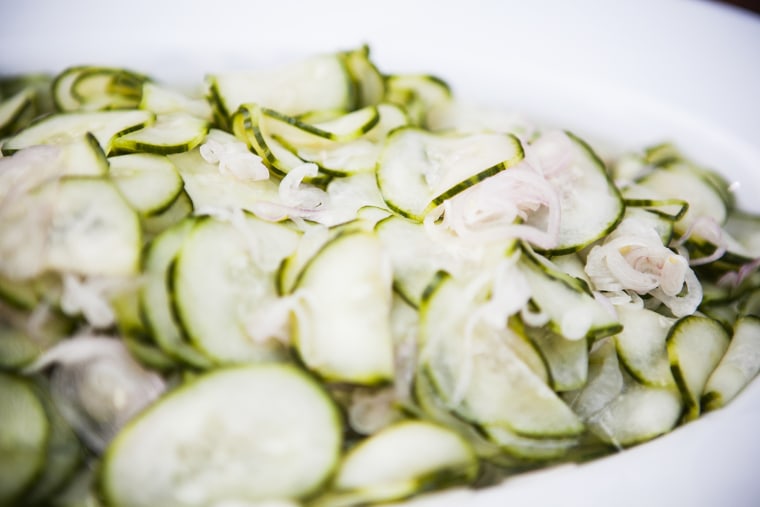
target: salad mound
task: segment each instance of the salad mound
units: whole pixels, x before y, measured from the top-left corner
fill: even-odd
[[[180,92],[145,74],[117,67],[74,66],[55,76],[29,75],[0,78],[0,413],[13,415],[0,418],[0,505],[198,506],[343,506],[387,503],[446,488],[491,486],[526,470],[594,459],[656,438],[731,402],[760,372],[760,218],[736,204],[731,183],[667,143],[604,156],[577,133],[537,125],[517,115],[463,102],[438,76],[382,73],[366,47],[311,57],[271,69],[210,74],[196,93]]]

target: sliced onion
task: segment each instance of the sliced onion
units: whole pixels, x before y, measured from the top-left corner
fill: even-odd
[[[652,226],[628,217],[601,244],[593,247],[587,256],[585,270],[596,290],[611,296],[615,305],[630,302],[632,294],[640,295],[649,294],[668,307],[677,317],[694,312],[701,301],[702,292],[701,286],[685,258],[663,245],[659,236]],[[626,291],[630,297],[622,296]],[[682,294],[685,286],[686,293]]]
[[[692,236],[696,235],[708,241],[716,246],[714,252],[707,256],[689,260],[689,265],[702,265],[710,263],[721,258],[727,252],[727,244],[723,230],[713,217],[701,216],[693,221],[687,230],[683,235],[676,243],[677,248],[681,246]]]
[[[204,160],[212,164],[217,164],[220,173],[231,175],[240,180],[265,180],[269,178],[269,171],[263,163],[261,158],[250,151],[245,144],[230,136],[214,136],[210,134],[208,139],[200,146],[199,151]]]
[[[522,239],[544,249],[551,248],[556,245],[559,231],[559,197],[556,191],[541,175],[526,164],[523,163],[494,175],[447,200],[429,212],[424,221],[427,230],[439,238],[445,237],[432,231],[436,228],[441,228],[451,236],[466,241],[469,245],[514,239]],[[546,228],[542,230],[535,226],[520,223],[542,209],[546,209],[548,218]]]

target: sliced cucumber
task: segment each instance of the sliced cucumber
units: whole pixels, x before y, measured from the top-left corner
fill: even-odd
[[[722,407],[738,395],[760,371],[760,316],[746,316],[737,320],[734,327],[732,339],[725,353],[717,366],[708,379],[701,400],[702,405],[706,411]]]
[[[603,163],[588,144],[572,134],[566,133],[571,142],[569,143],[571,160],[568,167],[554,172],[547,176],[548,181],[555,187],[559,194],[560,210],[559,235],[556,246],[550,249],[552,254],[572,252],[584,247],[612,231],[622,218],[624,210],[624,204],[620,193],[611,180]],[[540,219],[531,217],[527,223]]]
[[[343,176],[361,173],[374,173],[377,163],[382,151],[383,142],[390,132],[395,129],[409,124],[408,118],[402,110],[393,105],[382,103],[376,106],[379,116],[378,123],[360,138],[353,141],[338,143],[333,143],[330,149],[317,149],[310,147],[299,147],[295,152],[299,158],[309,162],[317,163],[322,170],[334,176]]]
[[[442,104],[448,103],[452,97],[449,84],[436,76],[421,74],[398,74],[387,76],[386,81],[386,91],[385,100],[399,105],[405,108],[416,125],[426,126],[429,111]]]
[[[183,93],[149,81],[143,83],[141,100],[139,106],[140,109],[144,109],[152,112],[158,115],[170,113],[184,112],[205,120],[210,123],[213,117],[210,103],[202,98],[193,98],[189,97]]]
[[[588,424],[590,429],[603,440],[618,447],[634,445],[651,439],[668,432],[676,426],[681,416],[683,403],[678,391],[672,388],[658,388],[642,386],[631,382],[622,393],[589,419]]]
[[[141,231],[137,216],[112,183],[102,178],[69,177],[61,180],[57,187],[55,200],[53,204],[53,219],[48,235],[47,266],[53,269],[78,273],[85,275],[109,275],[114,276],[131,275],[138,272],[141,246]]]
[[[50,429],[45,410],[28,381],[19,377],[0,372],[0,446],[0,505],[14,505],[18,497],[31,485],[44,466]]]
[[[686,409],[684,420],[694,419],[700,415],[700,400],[703,395],[706,383],[725,353],[729,345],[729,335],[723,326],[716,321],[707,317],[692,315],[683,318],[676,322],[670,330],[667,340],[667,349],[672,372],[683,398]]]
[[[335,404],[315,381],[294,367],[282,365],[260,365],[218,370],[201,376],[172,392],[124,429],[107,450],[102,465],[100,485],[107,503],[115,507],[178,507],[220,504],[231,499],[247,503],[278,499],[297,499],[312,493],[326,481],[337,464],[342,438],[342,424]]]
[[[193,211],[193,203],[187,193],[183,189],[174,201],[167,209],[156,215],[147,217],[143,217],[142,224],[146,241],[148,241],[156,235],[168,228],[178,223],[183,219],[189,216]]]
[[[46,500],[51,501],[74,475],[78,466],[84,461],[85,450],[72,429],[55,406],[47,391],[48,387],[43,382],[36,386],[36,392],[44,407],[50,430],[46,448],[44,465],[33,486],[24,494],[23,505],[41,505]]]
[[[468,300],[462,283],[449,276],[438,277],[438,282],[427,291],[420,309],[420,332],[423,343],[422,362],[442,400],[461,416],[479,425],[504,426],[521,436],[560,437],[578,435],[583,429],[583,425],[566,405],[551,389],[518,355],[510,342],[511,332],[505,328],[500,330],[470,320],[482,302]]]
[[[347,113],[329,120],[315,123],[308,123],[268,108],[262,108],[262,113],[265,118],[268,134],[280,139],[289,145],[316,148],[324,148],[329,147],[331,143],[351,141],[361,137],[378,124],[380,117],[376,106],[367,106],[367,107]]]
[[[164,231],[150,242],[145,254],[144,269],[144,282],[140,290],[140,306],[141,314],[154,341],[164,352],[184,363],[199,368],[206,368],[212,365],[212,361],[187,341],[172,312],[171,294],[168,289],[169,269],[176,255],[180,251],[194,224],[192,218],[181,222]]]
[[[323,247],[325,243],[338,234],[335,230],[320,226],[316,226],[306,230],[298,244],[296,250],[282,262],[278,270],[277,277],[278,294],[283,295],[291,293],[294,289],[295,285],[303,271],[304,267],[308,264],[312,257]]]
[[[589,356],[588,375],[586,385],[579,390],[563,393],[563,398],[577,415],[584,420],[588,420],[617,398],[622,393],[625,383],[616,352],[614,343],[609,337],[596,343]]]
[[[440,246],[429,237],[420,223],[403,218],[396,215],[392,215],[378,223],[376,228],[378,236],[388,252],[392,264],[394,280],[394,289],[407,301],[415,307],[419,306],[423,292],[437,271],[445,267],[441,258],[445,255]]]
[[[282,358],[283,348],[272,333],[278,332],[277,323],[270,322],[267,313],[274,311],[277,300],[274,272],[282,260],[293,251],[299,236],[297,232],[283,225],[265,222],[250,215],[241,214],[239,223],[222,222],[210,217],[198,220],[185,240],[169,275],[174,307],[181,327],[195,346],[217,362],[231,363],[252,362]]]
[[[578,445],[578,438],[564,438],[530,437],[522,436],[503,426],[491,425],[481,428],[490,440],[502,451],[521,461],[532,462],[548,461],[562,458],[572,448]]]
[[[187,113],[181,112],[157,114],[155,122],[150,125],[115,138],[112,143],[111,149],[115,153],[128,153],[143,152],[161,154],[179,153],[191,150],[205,140],[209,126],[207,121]]]
[[[531,287],[532,301],[551,319],[549,324],[553,330],[568,339],[580,339],[585,337],[595,339],[613,334],[620,329],[620,324],[615,316],[601,303],[592,296],[583,282],[564,273],[536,254],[524,249],[519,266]]]
[[[304,269],[295,286],[294,292],[303,302],[303,308],[296,312],[294,338],[300,356],[306,366],[328,380],[364,384],[374,384],[394,379],[393,340],[389,323],[391,304],[391,280],[390,267],[383,254],[380,242],[373,234],[358,230],[340,234],[322,247]]]
[[[354,101],[352,81],[340,55],[322,55],[282,66],[272,70],[218,74],[208,77],[211,97],[222,116],[228,118],[243,104],[254,103],[291,115],[296,115],[315,110],[350,109]]]
[[[685,163],[673,163],[661,167],[645,176],[638,184],[651,190],[663,198],[682,200],[688,202],[689,207],[682,219],[675,223],[676,231],[682,235],[694,222],[699,217],[708,217],[718,224],[722,224],[726,221],[727,210],[726,203],[718,190],[705,178]]]
[[[350,51],[340,54],[346,67],[348,72],[352,79],[356,92],[355,100],[358,107],[377,104],[381,102],[385,96],[386,90],[385,78],[380,72],[370,57],[370,49],[366,45],[356,50]]]
[[[643,308],[634,308],[627,306],[618,306],[617,311],[623,330],[614,337],[619,359],[631,375],[644,385],[655,387],[673,387],[675,383],[670,367],[666,345],[669,330],[673,325],[674,319],[660,315],[654,311]]]
[[[338,494],[328,495],[330,505],[353,505],[401,499],[428,489],[467,484],[475,478],[478,470],[478,461],[472,448],[466,440],[452,430],[432,423],[420,421],[403,421],[388,427],[361,442],[350,450],[343,460],[332,485]]]
[[[232,129],[236,136],[247,143],[253,152],[257,154],[267,166],[276,173],[282,176],[286,175],[292,170],[302,166],[307,162],[294,153],[292,149],[276,137],[271,136],[266,119],[266,109],[254,104],[245,104],[237,111],[232,120],[233,124]],[[320,174],[316,177],[307,178],[309,182],[325,182],[328,177],[324,174]]]
[[[744,212],[735,209],[731,209],[728,214],[726,222],[724,227],[726,232],[737,242],[749,258],[754,258],[760,257],[760,215],[754,213]]]
[[[583,386],[586,382],[588,366],[588,345],[586,339],[570,340],[548,328],[526,327],[526,334],[535,345],[545,362],[550,376],[550,384],[555,391],[560,392],[577,389]]]
[[[110,166],[109,174],[125,198],[142,217],[157,215],[169,208],[174,202],[183,189],[183,182],[177,170],[170,160],[164,156],[147,153],[136,153],[127,155],[115,156],[108,159]]]
[[[153,123],[155,117],[152,112],[137,110],[119,111],[77,112],[57,114],[46,117],[36,122],[3,143],[1,152],[5,155],[11,154],[21,149],[40,144],[63,144],[80,137],[89,132],[96,138],[104,152],[109,153],[111,149],[113,139],[119,136]]]
[[[34,92],[30,89],[23,89],[14,95],[0,101],[0,138],[13,134],[18,131],[25,122],[25,118],[31,115],[34,109]]]
[[[63,111],[89,111],[111,109],[126,109],[136,107],[139,102],[142,83],[146,81],[147,77],[125,69],[103,67],[80,66],[67,69],[57,76],[52,85],[54,99],[57,107]]]

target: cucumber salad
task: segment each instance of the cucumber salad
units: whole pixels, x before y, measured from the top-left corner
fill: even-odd
[[[431,75],[381,72],[364,46],[256,71],[209,74],[196,92],[181,91],[131,69],[80,65],[49,75],[5,76],[0,86],[0,506],[204,507],[347,506],[398,502],[434,490],[489,487],[527,470],[594,459],[649,441],[730,402],[760,371],[760,216],[738,208],[731,183],[667,143],[604,155],[576,133],[537,125],[517,115],[475,106],[455,98],[446,82]]]

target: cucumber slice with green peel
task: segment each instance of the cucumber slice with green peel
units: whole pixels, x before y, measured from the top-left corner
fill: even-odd
[[[724,229],[739,245],[747,256],[751,258],[755,258],[760,257],[760,214],[739,211],[735,209],[731,209],[728,214]]]
[[[137,216],[112,183],[107,178],[67,176],[49,182],[20,196],[17,200],[10,199],[4,203],[4,214],[0,229],[0,244],[2,273],[15,278],[31,279],[47,270],[67,271],[83,275],[128,276],[137,273],[141,246],[141,230]]]
[[[130,71],[120,69],[96,68],[86,68],[78,74],[71,87],[71,95],[85,107],[99,107],[105,109],[113,109],[134,108],[139,100],[142,84],[147,78]],[[103,101],[106,105],[100,106]]]
[[[547,175],[547,180],[558,191],[560,212],[559,233],[556,245],[549,250],[551,254],[567,253],[576,251],[588,245],[612,231],[622,219],[625,207],[619,191],[610,178],[603,163],[588,144],[573,134],[566,132],[566,136],[570,141],[568,145],[568,166]],[[526,223],[540,222],[540,214],[529,217]]]
[[[154,122],[155,118],[154,114],[148,111],[136,110],[118,111],[78,112],[61,113],[45,117],[36,122],[7,140],[2,145],[2,155],[8,155],[27,147],[42,144],[64,144],[74,139],[80,138],[89,132],[97,139],[102,150],[107,154],[111,151],[112,142],[117,137],[142,128]]]
[[[626,206],[626,212],[630,209],[642,209],[658,215],[664,219],[673,222],[680,220],[684,217],[689,208],[689,203],[682,199],[662,199],[656,192],[649,188],[633,184],[622,189],[621,192],[624,197],[624,202]]]
[[[469,135],[435,134],[411,127],[397,129],[390,134],[378,163],[377,173],[378,185],[388,206],[402,215],[420,222],[431,209],[466,189],[518,163],[523,157],[523,150],[519,140],[513,136],[501,134],[473,134]]]
[[[135,108],[139,102],[142,83],[146,81],[147,77],[125,69],[104,67],[84,66],[78,66],[66,69],[57,76],[52,84],[53,98],[58,109],[62,111],[90,111],[110,109],[128,109]]]
[[[337,234],[333,229],[328,230],[326,227],[316,226],[305,231],[294,252],[283,261],[278,269],[277,278],[277,286],[279,295],[286,295],[292,292],[303,271],[304,267],[308,264],[314,255],[333,237]]]
[[[133,357],[144,367],[167,375],[181,368],[184,364],[179,361],[174,357],[166,353],[155,344],[149,337],[133,333],[121,332],[121,338],[126,348]]]
[[[415,307],[419,307],[424,290],[437,272],[444,267],[444,255],[439,246],[426,233],[423,226],[418,222],[412,221],[396,215],[392,215],[377,224],[376,229],[378,236],[389,254],[393,269],[394,282],[394,289],[407,301]]]
[[[378,104],[384,99],[386,92],[386,85],[385,78],[380,72],[371,59],[370,54],[369,47],[365,45],[357,50],[349,51],[340,54],[356,90],[355,98],[356,102],[356,106],[361,107]]]
[[[328,148],[332,143],[352,141],[364,135],[378,124],[380,117],[376,106],[368,106],[361,109],[349,112],[335,118],[321,122],[309,123],[268,108],[261,108],[268,134],[281,139],[289,145],[316,148]]]
[[[683,402],[677,390],[673,388],[658,388],[642,386],[632,382],[625,388],[623,392],[587,421],[590,430],[603,440],[619,448],[626,447],[650,440],[670,431],[678,424],[683,408]]]
[[[336,109],[350,110],[355,100],[352,80],[341,57],[337,55],[320,55],[301,61],[289,64],[270,70],[217,74],[207,77],[212,98],[221,115],[228,118],[243,104],[254,103],[292,116],[315,110]]]
[[[21,372],[43,353],[58,342],[67,338],[71,334],[74,324],[68,317],[54,311],[45,312],[38,310],[34,328],[26,325],[30,318],[30,314],[26,312],[18,312],[0,305],[2,312],[0,319],[0,371]]]
[[[61,179],[56,189],[55,201],[52,205],[53,219],[47,235],[47,266],[53,269],[87,275],[122,276],[136,274],[139,270],[140,251],[142,246],[140,225],[136,214],[111,182],[102,178],[69,177]]]
[[[574,447],[578,445],[578,438],[534,438],[522,436],[503,426],[490,425],[482,428],[488,438],[504,452],[517,459],[529,462],[548,461],[559,459],[563,457]]]
[[[238,223],[224,222],[208,217],[197,221],[185,239],[169,274],[169,286],[178,323],[193,345],[216,362],[227,363],[253,362],[282,359],[284,351],[282,345],[275,338],[283,324],[267,314],[276,310],[278,303],[275,282],[275,271],[282,260],[294,250],[300,233],[284,225],[266,222],[241,212]]]
[[[488,438],[481,426],[470,423],[451,411],[444,401],[440,397],[438,391],[430,378],[429,372],[424,368],[418,368],[415,373],[412,394],[416,409],[423,420],[430,420],[455,431],[461,435],[470,443],[481,462],[493,463],[503,467],[520,466],[523,460],[512,455],[506,447],[501,447]],[[515,440],[525,439],[532,442],[538,439],[526,437],[519,437],[515,436]]]
[[[182,190],[178,195],[174,202],[165,210],[157,215],[146,217],[142,217],[142,226],[146,242],[148,241],[166,229],[178,223],[189,216],[193,211],[193,203],[186,191]]]
[[[291,147],[290,149],[302,160],[315,163],[326,173],[336,176],[345,176],[362,173],[370,173],[374,174],[377,162],[382,152],[384,140],[390,132],[397,128],[409,125],[409,120],[406,114],[397,106],[385,103],[381,103],[376,106],[379,116],[379,121],[375,126],[359,138],[353,141],[334,143],[327,149],[319,149],[311,147]]]
[[[127,133],[114,139],[111,148],[113,153],[132,153],[141,152],[161,154],[181,153],[193,149],[204,141],[210,125],[206,120],[184,112],[157,114],[155,122],[138,130]]]
[[[182,178],[176,168],[170,160],[164,156],[147,153],[136,153],[110,157],[108,161],[110,165],[109,175],[126,199],[142,217],[157,215],[169,208],[177,198],[184,186]]]
[[[760,286],[755,286],[746,293],[738,303],[738,307],[739,315],[744,316],[760,316]]]
[[[588,288],[578,279],[564,273],[536,254],[524,248],[519,267],[531,287],[531,298],[541,312],[545,313],[551,321],[547,324],[553,330],[568,339],[575,340],[585,338],[596,339],[613,334],[620,330],[620,324],[617,319],[602,303],[598,301],[588,292]]]
[[[24,331],[11,327],[4,322],[0,320],[0,370],[4,370],[17,371],[33,362],[36,357],[42,352],[42,347],[31,339]]]
[[[685,407],[684,420],[688,421],[698,417],[700,413],[700,400],[704,393],[705,385],[727,350],[730,340],[729,334],[723,326],[716,321],[707,317],[696,315],[690,315],[679,320],[672,326],[667,339],[667,350],[672,372],[683,399]]]
[[[300,167],[308,162],[301,158],[285,142],[278,137],[270,134],[263,108],[255,104],[244,104],[232,118],[232,131],[240,139],[246,142],[252,151],[261,158],[264,164],[279,176],[286,176],[290,171]],[[322,171],[317,176],[305,178],[304,181],[311,183],[326,183],[330,177]]]
[[[180,222],[164,231],[150,242],[146,250],[143,269],[144,281],[140,289],[139,302],[141,315],[153,339],[162,351],[181,362],[197,368],[208,368],[214,363],[189,342],[178,324],[172,311],[172,297],[167,285],[170,266],[196,222],[191,218]]]
[[[298,499],[313,493],[329,478],[337,464],[342,442],[342,423],[336,406],[319,384],[294,366],[270,364],[222,369],[202,375],[171,392],[127,426],[112,443],[104,456],[100,476],[100,488],[108,504],[117,507],[187,507],[201,505],[218,505],[230,499],[250,503],[274,499]]]
[[[331,486],[337,493],[327,495],[329,505],[353,505],[398,500],[429,489],[466,484],[473,481],[478,471],[478,460],[470,444],[458,434],[450,429],[429,422],[419,421],[402,421],[385,428],[357,444],[344,457]]]
[[[666,344],[669,331],[676,320],[647,309],[621,305],[616,308],[623,329],[614,338],[618,355],[622,364],[631,375],[642,384],[653,387],[672,387],[676,385],[671,371]]]
[[[730,344],[717,366],[708,379],[701,400],[701,404],[704,410],[713,410],[724,406],[738,395],[760,371],[760,316],[746,316],[738,319],[735,324]]]
[[[583,430],[583,425],[567,406],[518,354],[512,342],[519,342],[520,338],[506,328],[499,330],[478,322],[471,322],[470,318],[483,302],[466,299],[464,284],[449,276],[444,276],[427,292],[420,309],[420,332],[422,343],[421,360],[442,400],[460,416],[479,425],[504,426],[521,436],[546,437],[578,436]]]
[[[211,107],[208,101],[202,98],[193,98],[183,93],[149,81],[142,84],[142,94],[138,108],[150,111],[158,115],[170,113],[182,112],[193,115],[210,123],[213,119]]]
[[[555,391],[560,392],[577,389],[583,386],[586,382],[588,366],[588,345],[586,339],[574,340],[569,340],[548,328],[532,327],[525,326],[526,334],[535,345],[545,362],[549,375],[549,383]]]
[[[597,342],[589,355],[589,360],[587,380],[586,384],[580,389],[563,393],[562,396],[575,413],[585,421],[600,411],[620,395],[623,390],[625,383],[616,352],[614,342],[610,337]]]
[[[677,233],[681,234],[685,233],[698,217],[706,217],[721,225],[726,221],[727,211],[726,203],[718,190],[707,180],[684,163],[672,163],[653,171],[637,182],[639,186],[642,186],[651,190],[657,195],[664,199],[676,199],[688,202],[688,209],[682,218],[674,224]]]
[[[50,431],[48,420],[42,403],[37,396],[32,385],[23,378],[0,372],[0,447],[0,505],[13,505],[18,498],[33,482],[44,466]]]
[[[404,107],[415,125],[426,126],[428,113],[436,107],[450,102],[452,98],[450,86],[443,80],[435,76],[422,74],[398,74],[387,76],[385,86],[386,90],[384,100]]]
[[[301,359],[308,368],[327,380],[371,385],[392,380],[394,376],[393,351],[393,340],[389,322],[392,297],[390,266],[375,235],[369,232],[350,230],[326,242],[305,267],[294,288],[293,294],[301,299],[302,305],[295,313],[293,339]]]
[[[109,170],[109,162],[96,137],[88,132],[81,137],[75,138],[68,142],[60,145],[61,149],[61,154],[60,165],[63,169],[62,174],[69,176],[104,176],[108,174]]]
[[[75,474],[77,469],[85,459],[85,450],[70,426],[61,415],[47,392],[48,386],[39,380],[35,386],[35,391],[44,409],[49,425],[49,436],[45,452],[45,459],[43,468],[36,478],[32,487],[24,493],[22,505],[42,505],[45,500],[51,501],[57,494]]]
[[[40,294],[33,280],[17,280],[4,276],[0,276],[0,301],[20,310],[32,310],[38,303],[40,299]]]
[[[30,89],[23,89],[13,95],[0,101],[0,138],[5,136],[14,134],[27,123],[27,119],[34,113],[34,92]]]
[[[648,164],[657,168],[676,166],[680,166],[692,172],[713,187],[721,197],[728,209],[734,207],[734,193],[730,187],[730,183],[723,176],[712,170],[699,166],[691,161],[672,143],[661,143],[661,144],[650,147],[645,150],[645,160]]]

